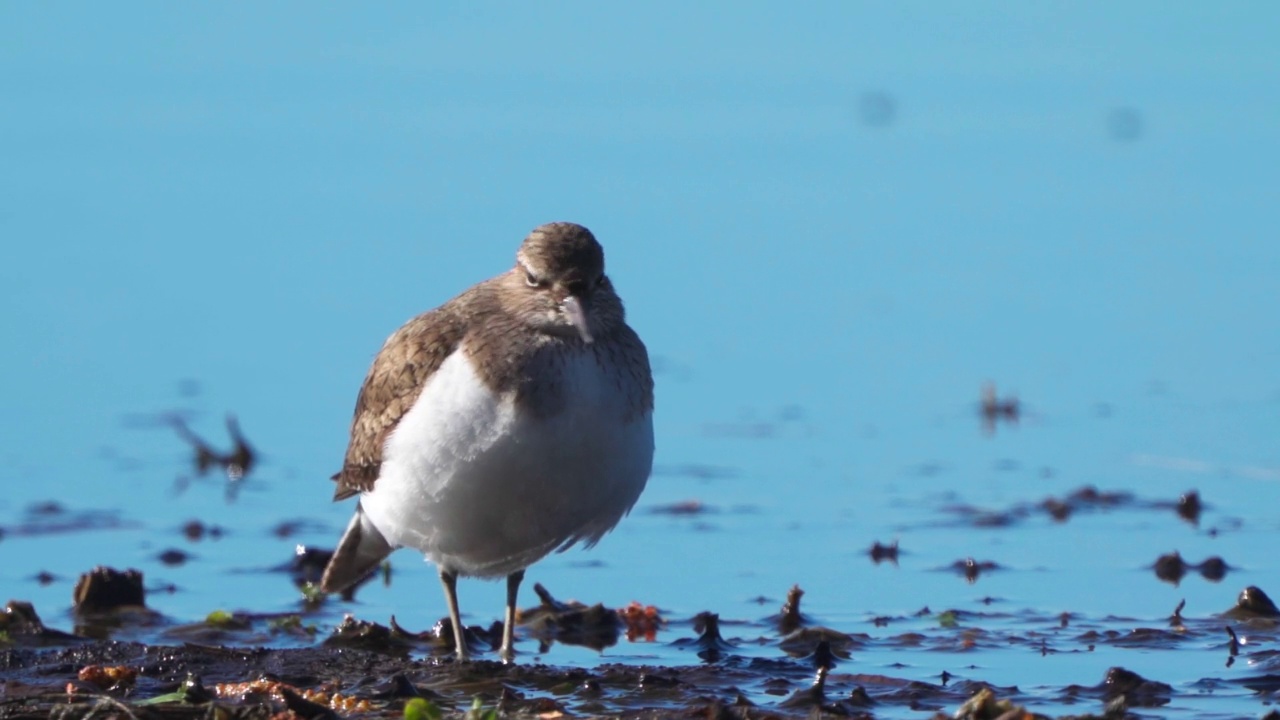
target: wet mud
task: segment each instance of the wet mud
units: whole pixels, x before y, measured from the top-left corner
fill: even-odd
[[[535,654],[509,666],[492,660],[457,662],[451,658],[452,632],[446,621],[419,633],[350,616],[324,637],[301,616],[213,613],[201,623],[174,625],[137,602],[141,575],[97,567],[80,578],[76,597],[95,600],[78,608],[80,622],[72,633],[48,628],[30,604],[12,600],[0,616],[0,718],[328,718],[354,716],[420,718],[497,716],[578,717],[606,716],[744,718],[901,716],[903,712],[937,718],[1046,717],[1025,708],[1043,703],[1080,708],[1068,717],[1134,717],[1197,691],[1114,666],[1092,682],[1027,692],[986,682],[967,656],[975,649],[1017,646],[1042,655],[1091,652],[1100,644],[1168,651],[1210,643],[1220,644],[1226,668],[1241,658],[1260,670],[1235,684],[1266,697],[1280,691],[1280,654],[1265,648],[1280,639],[1280,612],[1262,589],[1250,585],[1226,611],[1190,618],[1180,603],[1163,627],[1139,627],[1126,632],[1093,629],[1091,621],[1066,615],[1033,619],[1044,628],[1033,632],[1000,631],[998,614],[923,610],[915,615],[934,618],[936,630],[874,636],[822,626],[801,611],[802,588],[792,587],[778,613],[726,634],[718,615],[707,611],[687,620],[669,621],[655,608],[635,605],[620,609],[555,599],[543,586],[535,589],[542,603],[520,612],[521,634],[539,640],[541,652],[555,642],[604,648],[625,636],[634,641],[665,642],[688,655],[689,664],[677,666],[607,663],[591,668],[547,666]],[[905,654],[920,651],[953,654],[955,666],[929,683],[881,672],[858,661],[860,652],[895,649]],[[498,646],[502,626],[464,628],[469,642],[481,656]],[[152,627],[163,641],[147,643],[106,640],[119,628]],[[262,647],[289,641],[304,647]],[[884,618],[885,628],[907,618]]]
[[[842,661],[826,640],[819,641],[812,652],[797,658],[749,659],[731,654],[732,646],[704,635],[696,642],[709,662],[683,667],[606,664],[590,669],[476,661],[462,663],[347,647],[281,649],[95,642],[57,649],[11,648],[0,653],[5,678],[0,686],[0,718],[128,717],[133,718],[313,718],[343,716],[400,717],[408,700],[424,697],[447,715],[462,715],[477,702],[504,715],[670,717],[874,717],[876,706],[898,706],[946,717],[996,717],[1018,706],[1017,688],[995,688],[977,680],[942,678],[933,684],[838,669]],[[1157,707],[1170,701],[1172,687],[1115,667],[1095,685],[1063,687],[1063,695],[1103,705],[1098,716],[1122,717],[1124,707]],[[741,688],[762,687],[758,698],[751,698]]]

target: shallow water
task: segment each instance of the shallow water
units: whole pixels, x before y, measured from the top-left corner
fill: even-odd
[[[639,600],[673,622],[651,643],[622,642],[601,652],[557,645],[537,658],[562,666],[697,663],[672,641],[693,636],[690,618],[710,609],[748,657],[783,658],[767,623],[794,583],[816,623],[871,638],[833,671],[937,682],[942,672],[1022,690],[1021,702],[1052,713],[1101,709],[1101,700],[1064,701],[1063,686],[1096,684],[1113,665],[1174,686],[1164,712],[1189,717],[1262,713],[1270,698],[1236,683],[1269,672],[1244,658],[1225,668],[1228,640],[1217,618],[1249,584],[1277,593],[1280,466],[1274,435],[1280,416],[1280,247],[1271,236],[1280,156],[1269,4],[1223,10],[1082,4],[1050,21],[1031,13],[824,7],[809,17],[691,9],[679,27],[618,9],[531,16],[459,10],[418,18],[267,15],[245,24],[232,8],[151,8],[144,24],[91,12],[61,19],[37,6],[4,5],[0,25],[23,30],[0,47],[0,151],[0,231],[8,256],[0,272],[0,370],[8,380],[0,423],[0,587],[34,604],[48,625],[69,630],[74,578],[96,564],[142,569],[152,607],[173,623],[197,622],[214,609],[296,612],[301,596],[281,567],[299,546],[332,547],[352,508],[328,501],[358,383],[381,340],[402,321],[509,265],[517,242],[532,225],[560,217],[588,223],[605,244],[611,274],[658,367],[657,470],[634,513],[594,550],[551,556],[528,574],[558,596],[620,607]],[[426,630],[445,612],[433,571],[406,552],[393,556],[393,579],[307,616],[326,635],[344,614]],[[262,460],[229,498],[225,477],[195,477],[188,446],[164,420],[175,413],[217,448],[230,449],[222,417],[233,412]],[[1086,486],[1133,495],[1119,506],[1082,508],[1060,523],[1036,506]],[[1176,550],[1190,563],[1220,556],[1230,568],[1217,583],[1191,571],[1175,586],[1154,576],[1156,558]],[[469,580],[459,590],[467,622],[486,626],[500,615],[502,586]],[[1164,628],[1181,600],[1190,634],[1154,643],[1093,640],[1082,633]],[[984,381],[1020,401],[1020,420],[985,429],[977,405]],[[555,27],[579,40],[552,53],[521,53],[528,27]],[[1206,503],[1198,525],[1179,519],[1172,506],[1191,489]],[[999,565],[970,584],[952,565],[970,558]],[[180,530],[193,518],[226,531],[193,543]],[[901,544],[898,564],[870,561],[875,542]],[[952,646],[964,628],[989,634],[972,650]],[[961,610],[960,629],[939,626],[937,612]],[[158,559],[171,548],[192,554],[181,566]],[[660,512],[687,500],[702,503],[699,513]],[[925,635],[917,646],[894,640],[909,631]],[[911,715],[895,704],[877,715]]]
[[[753,702],[785,712],[796,708],[777,704],[805,686],[807,660],[789,661],[773,619],[793,582],[806,590],[801,604],[809,623],[860,637],[827,679],[828,697],[841,698],[860,685],[879,701],[878,717],[912,716],[894,682],[986,682],[1031,709],[1049,713],[1102,711],[1100,692],[1078,697],[1068,686],[1098,686],[1108,668],[1119,666],[1174,688],[1160,699],[1161,712],[1189,717],[1262,712],[1270,695],[1249,690],[1249,682],[1273,686],[1275,622],[1222,618],[1246,584],[1271,589],[1274,483],[1236,468],[1203,469],[1186,461],[1145,455],[1118,459],[1094,477],[1103,495],[1071,486],[1060,470],[1027,460],[1025,438],[1056,433],[1051,422],[999,426],[994,437],[984,437],[977,412],[964,407],[952,421],[919,429],[921,445],[956,448],[953,458],[988,450],[988,467],[967,471],[926,460],[906,464],[884,484],[829,478],[809,469],[809,486],[739,472],[709,479],[688,477],[692,469],[663,468],[635,512],[599,548],[552,556],[531,570],[522,605],[533,607],[532,581],[543,583],[557,596],[621,607],[633,601],[656,606],[668,622],[651,642],[622,640],[600,651],[558,644],[542,650],[527,628],[521,633],[521,662],[596,669],[604,663],[680,666],[699,663],[692,617],[705,609],[719,614],[729,648],[716,662],[745,673],[735,686]],[[112,638],[169,644],[189,639],[175,625],[200,621],[215,608],[259,614],[302,612],[316,636],[274,635],[264,618],[244,633],[216,634],[217,642],[304,648],[325,639],[346,613],[384,624],[392,617],[409,631],[428,630],[444,613],[434,573],[405,551],[393,556],[391,584],[369,583],[351,604],[334,599],[308,613],[289,573],[270,570],[288,563],[296,545],[331,547],[345,518],[327,506],[287,497],[290,485],[267,465],[251,474],[233,501],[213,478],[175,492],[171,478],[189,472],[177,437],[158,430],[138,435],[170,446],[174,459],[156,470],[97,471],[127,481],[151,473],[156,480],[144,503],[95,512],[62,498],[64,508],[9,508],[3,542],[10,595],[33,601],[49,626],[71,630],[71,586],[76,575],[98,561],[139,568],[145,572],[149,606],[165,615],[158,624],[116,630]],[[501,614],[501,584],[470,581],[461,585],[465,621],[486,627]],[[1213,582],[1190,568],[1177,585],[1156,578],[1156,558],[1175,550],[1190,564],[1218,556],[1228,563],[1225,577]],[[729,454],[745,455],[770,444],[798,450],[813,440],[797,437],[721,441]],[[1183,490],[1198,488],[1206,506],[1196,525],[1174,510]],[[188,517],[219,527],[224,535],[192,542],[181,530]],[[1099,434],[1124,432],[1123,414],[1081,423]],[[899,543],[897,561],[872,562],[872,542]],[[1074,508],[1066,520],[1055,520],[1041,504],[1052,495]],[[172,567],[158,559],[164,549],[182,549],[191,559]],[[962,566],[967,559],[993,564],[969,583]],[[1233,627],[1245,643],[1230,667],[1228,627]],[[45,587],[31,578],[41,570],[61,576]],[[932,701],[948,712],[959,702],[944,695]],[[1180,624],[1169,619],[1184,600]]]

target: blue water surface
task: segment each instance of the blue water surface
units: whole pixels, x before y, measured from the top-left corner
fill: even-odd
[[[353,508],[328,502],[357,389],[380,342],[404,320],[509,267],[526,231],[552,219],[586,223],[605,245],[610,273],[657,365],[657,471],[634,514],[592,552],[552,556],[529,573],[558,595],[622,606],[636,599],[682,619],[704,610],[751,622],[773,612],[792,583],[806,588],[806,611],[841,630],[885,634],[871,619],[946,607],[1023,609],[1159,623],[1184,598],[1189,616],[1223,611],[1246,584],[1280,589],[1275,541],[1280,503],[1280,246],[1275,237],[1280,180],[1279,8],[1272,3],[826,3],[789,7],[773,3],[248,5],[7,3],[0,5],[0,365],[0,473],[0,586],[65,625],[73,577],[95,564],[144,567],[150,582],[178,586],[149,604],[188,621],[219,607],[288,610],[298,602],[292,585],[259,571],[287,560],[295,544],[332,545]],[[945,507],[1009,508],[1090,484],[1168,503],[1197,488],[1210,508],[1198,527],[1164,510],[1088,514],[1061,525],[1040,514],[1008,529],[975,528]],[[1136,652],[1044,660],[992,654],[981,677],[1024,686],[1094,682],[1119,663],[1176,685],[1224,671],[1219,654],[1199,660]],[[174,484],[191,473],[187,449],[158,418],[180,410],[214,444],[224,443],[223,416],[233,412],[264,459],[233,503],[215,481]],[[391,588],[370,587],[347,611],[420,629],[444,614],[434,573],[403,552]],[[24,535],[30,505],[51,499],[72,511],[115,510],[110,530]],[[1218,554],[1234,568],[1224,583],[1157,584],[1148,567],[1173,549],[1194,561]],[[1021,422],[985,434],[974,409],[984,381],[1022,400]],[[471,581],[461,587],[467,618],[486,624],[501,610],[501,585]],[[225,539],[188,545],[177,529],[192,517],[227,528]],[[1005,567],[971,586],[946,567],[969,556]],[[957,665],[955,657],[919,655],[896,673],[925,678]],[[675,662],[659,644],[608,649],[605,656]],[[870,564],[868,546],[900,539],[900,566]],[[155,554],[176,545],[197,555],[181,568],[157,565]],[[557,647],[550,661],[593,665],[596,652]],[[688,499],[710,508],[694,518],[653,512]],[[271,529],[291,518],[310,521],[299,534],[279,539]],[[42,569],[63,579],[43,587],[28,578]]]

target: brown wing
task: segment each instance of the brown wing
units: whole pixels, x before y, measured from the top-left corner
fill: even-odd
[[[341,500],[372,488],[378,477],[387,436],[413,405],[426,381],[460,345],[465,334],[466,322],[457,309],[460,297],[436,309],[412,319],[390,336],[374,360],[358,396],[351,427],[351,435],[342,470],[333,477],[337,484],[333,500]]]
[[[624,323],[617,331],[616,342],[609,344],[612,362],[619,368],[620,382],[628,391],[628,401],[629,415],[633,417],[652,412],[654,408],[654,382],[650,363],[646,347],[634,330]]]

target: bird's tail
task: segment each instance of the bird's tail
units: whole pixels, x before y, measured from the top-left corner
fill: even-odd
[[[394,549],[364,513],[358,504],[356,511],[324,572],[321,582],[321,590],[328,593],[340,592],[363,578],[377,567]]]

